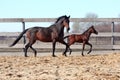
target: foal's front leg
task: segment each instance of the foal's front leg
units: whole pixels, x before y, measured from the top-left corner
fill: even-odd
[[[92,50],[92,44],[90,44],[89,42],[86,44],[90,46],[90,49],[88,53],[86,54],[89,54]]]
[[[84,54],[83,54],[86,42],[84,40],[83,45],[82,52],[82,56],[84,56]]]

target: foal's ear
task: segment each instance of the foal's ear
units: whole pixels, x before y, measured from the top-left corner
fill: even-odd
[[[95,27],[93,25],[90,27]]]

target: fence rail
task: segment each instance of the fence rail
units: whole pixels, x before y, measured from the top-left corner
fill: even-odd
[[[0,22],[53,22],[58,18],[0,18]],[[120,22],[120,18],[71,18],[70,21],[73,22]]]
[[[103,45],[103,46],[99,44],[100,43],[105,43],[110,42],[110,45],[107,46],[110,46],[110,49],[120,49],[120,48],[119,44],[116,46],[117,43],[120,43],[119,41],[120,39],[120,33],[115,33],[114,30],[114,25],[115,27],[114,22],[120,22],[120,18],[72,18],[71,17],[70,22],[110,22],[111,24],[111,30],[112,28],[111,33],[98,33],[100,34],[96,36],[94,35],[93,34],[92,38],[95,38],[93,42],[94,43],[94,41],[100,41],[98,44],[94,44],[96,45],[104,49],[105,47],[106,49],[106,45]],[[15,22],[19,23],[17,22],[24,24],[20,27],[23,27],[23,30],[25,30],[25,23],[28,22],[56,22],[54,21],[58,18],[0,18],[0,23],[7,23],[5,24],[10,23],[17,23]],[[104,41],[106,37],[107,41],[107,42]],[[25,37],[23,39],[25,44]],[[0,35],[1,37],[2,35],[3,34]],[[110,41],[107,40],[111,39],[110,40]]]

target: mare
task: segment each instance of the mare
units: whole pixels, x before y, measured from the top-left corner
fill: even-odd
[[[70,47],[70,46],[76,42],[81,43],[83,43],[82,54],[82,56],[84,56],[83,52],[85,47],[85,43],[86,44],[90,46],[90,49],[88,53],[86,54],[89,54],[92,50],[92,45],[93,44],[89,43],[90,34],[91,36],[92,33],[97,34],[99,33],[95,30],[94,26],[91,26],[90,28],[83,33],[81,34],[74,34],[63,37],[65,38],[63,39],[68,38],[68,43],[69,47]],[[72,51],[72,50],[69,48],[70,51],[70,55]]]
[[[27,55],[27,51],[29,47],[34,51],[34,55],[36,58],[37,52],[32,46],[36,41],[37,40],[44,42],[52,42],[52,49],[53,47],[52,56],[55,57],[56,57],[55,53],[54,55],[55,51],[56,42],[59,42],[67,46],[66,47],[66,48],[63,54],[65,57],[66,55],[66,53],[69,46],[68,45],[64,40],[63,37],[64,39],[64,29],[66,26],[67,32],[70,30],[69,23],[70,21],[69,20],[70,16],[67,17],[66,15],[59,17],[54,24],[53,24],[48,27],[41,27],[37,26],[29,28],[23,31],[17,38],[10,46],[11,47],[15,45],[23,36],[26,32],[26,35],[29,41],[25,46],[24,51],[25,54],[24,55],[25,57],[29,57]]]

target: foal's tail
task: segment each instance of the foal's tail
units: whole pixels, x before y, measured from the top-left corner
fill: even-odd
[[[68,36],[66,36],[62,39],[65,39],[69,37],[69,34]]]
[[[25,32],[29,29],[27,29],[23,31],[17,38],[9,47],[11,47],[15,45],[22,37],[24,33],[27,33]]]
[[[64,37],[63,38],[64,40],[65,38],[68,44],[69,42],[69,38],[68,40],[69,35]],[[66,39],[66,38],[67,38],[68,39]]]

